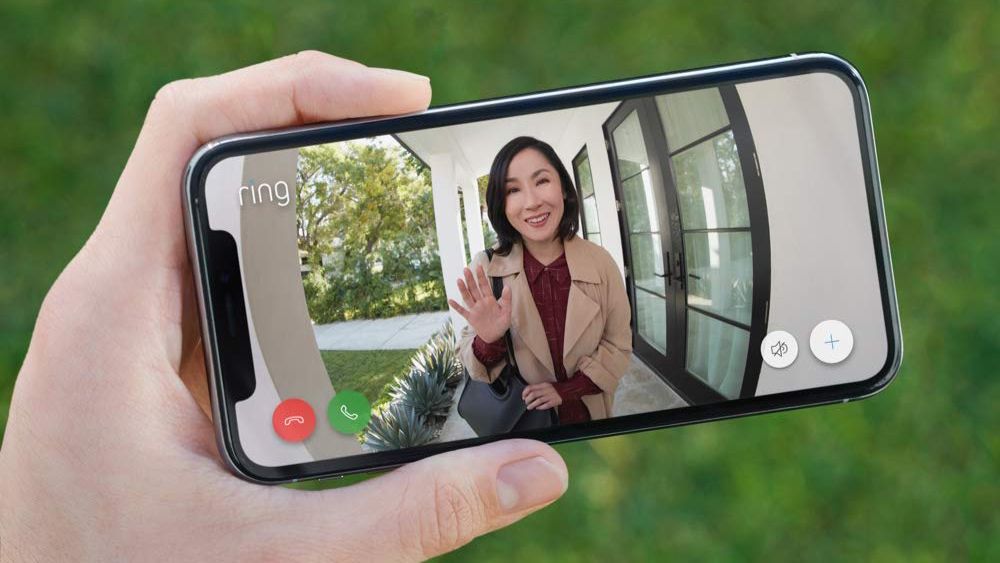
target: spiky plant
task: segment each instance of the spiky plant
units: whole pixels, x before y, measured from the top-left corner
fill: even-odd
[[[394,381],[390,391],[391,402],[397,402],[411,408],[419,415],[423,417],[429,422],[434,422],[444,419],[447,415],[451,404],[452,394],[445,384],[437,375],[415,369]]]
[[[448,345],[453,349],[456,349],[458,341],[454,330],[454,326],[449,318],[444,327],[442,327],[435,335],[433,339]]]
[[[409,406],[394,401],[373,416],[363,435],[363,443],[370,449],[376,451],[386,451],[423,445],[432,441],[435,436],[434,430],[427,425],[424,418]]]
[[[436,336],[415,353],[411,361],[412,369],[431,374],[441,381],[449,388],[455,388],[461,380],[463,375],[462,365],[459,360],[455,346],[446,337],[440,338]]]

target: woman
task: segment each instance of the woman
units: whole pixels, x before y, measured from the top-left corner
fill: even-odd
[[[528,409],[557,409],[560,425],[610,417],[614,392],[631,358],[630,308],[620,272],[607,250],[577,236],[579,202],[568,172],[550,145],[530,137],[517,137],[498,152],[491,169],[486,196],[489,217],[498,239],[492,261],[480,252],[457,282],[464,304],[449,299],[449,304],[468,321],[460,343],[460,358],[473,379],[490,382],[501,373],[506,353],[504,334],[511,330],[514,356],[522,377],[528,384],[522,396]],[[504,288],[499,301],[493,294],[489,277],[503,277]]]

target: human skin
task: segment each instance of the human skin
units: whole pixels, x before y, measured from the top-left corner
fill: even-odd
[[[563,252],[563,241],[557,234],[564,210],[564,190],[557,171],[541,152],[533,148],[527,148],[514,155],[509,164],[505,181],[505,215],[512,226],[520,235],[525,248],[541,263],[548,264],[557,259]],[[494,297],[484,269],[480,266],[474,277],[469,268],[465,268],[464,275],[457,283],[464,302],[464,307],[453,300],[449,301],[450,305],[465,318],[479,337],[489,343],[503,337],[511,322],[511,297],[509,288],[505,287],[499,301]],[[529,410],[554,408],[562,404],[562,399],[551,383],[543,382],[526,386],[521,395]]]
[[[349,487],[317,492],[251,484],[228,473],[219,457],[208,412],[208,393],[192,276],[185,245],[181,197],[182,174],[189,157],[204,142],[226,134],[355,117],[404,113],[425,109],[432,93],[427,78],[396,71],[373,68],[318,52],[305,52],[217,76],[174,82],[161,89],[151,105],[133,151],[95,231],[50,289],[40,310],[28,351],[17,379],[0,455],[0,560],[285,560],[402,561],[423,559],[455,549],[475,537],[507,525],[556,500],[569,482],[565,465],[553,448],[535,441],[510,440],[438,455]]]
[[[515,155],[510,161],[505,186],[505,215],[512,226],[521,236],[525,248],[542,264],[548,264],[557,259],[563,252],[563,240],[556,235],[564,212],[564,190],[557,172],[553,166],[541,152],[533,148],[526,148]]]

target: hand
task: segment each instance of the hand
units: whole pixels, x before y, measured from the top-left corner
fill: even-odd
[[[567,486],[566,466],[552,448],[536,441],[514,440],[439,455],[353,486],[318,493],[251,484],[231,475],[220,462],[207,410],[208,396],[192,278],[185,246],[181,199],[182,172],[197,146],[220,135],[327,120],[418,111],[430,102],[430,85],[425,78],[396,71],[377,69],[317,52],[306,52],[218,76],[175,82],[163,88],[153,101],[133,151],[96,230],[51,288],[40,310],[29,349],[17,380],[0,456],[0,560],[216,560],[220,559],[381,561],[422,559],[455,549],[479,535],[509,524],[558,498]]]
[[[522,397],[526,404],[528,410],[545,410],[559,406],[563,402],[562,398],[551,383],[547,382],[527,385],[522,393]]]
[[[465,303],[465,308],[452,299],[447,302],[457,312],[464,317],[476,334],[485,342],[491,343],[501,339],[510,327],[511,321],[511,289],[505,285],[498,301],[494,296],[492,286],[481,264],[477,269],[475,278],[469,268],[464,268],[464,279],[459,278],[457,282],[459,290]]]

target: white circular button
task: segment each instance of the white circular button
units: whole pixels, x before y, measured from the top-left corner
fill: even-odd
[[[792,364],[796,359],[798,352],[798,347],[797,342],[791,334],[785,331],[777,330],[779,331],[773,331],[766,335],[761,344],[761,354],[765,363],[771,367],[779,369],[784,368]]]
[[[853,349],[854,340],[852,332],[843,322],[836,320],[825,320],[817,325],[812,331],[810,337],[810,348],[814,356],[822,362],[829,364],[836,364],[847,358]]]

